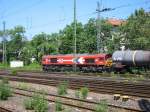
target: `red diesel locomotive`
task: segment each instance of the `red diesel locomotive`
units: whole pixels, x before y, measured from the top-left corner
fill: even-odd
[[[109,54],[95,54],[91,55],[87,54],[79,54],[75,56],[71,54],[66,54],[68,55],[46,55],[42,57],[42,63],[44,72],[45,71],[68,71],[73,70],[73,66],[76,65],[77,70],[82,71],[101,71],[108,70],[112,64],[111,57],[111,55]]]

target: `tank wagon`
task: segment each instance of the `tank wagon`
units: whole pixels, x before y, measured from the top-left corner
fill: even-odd
[[[145,51],[139,50],[133,51],[127,50],[125,51],[115,51],[112,56],[113,63],[114,65],[113,67],[119,70],[125,69],[129,70],[132,66],[133,69],[133,67],[144,68],[149,68],[150,66],[150,51]]]
[[[125,51],[115,51],[112,55],[108,54],[92,54],[94,55],[86,54],[79,54],[75,56],[73,54],[63,55],[46,55],[42,57],[42,63],[44,72],[45,71],[72,71],[74,66],[76,65],[78,71],[95,72],[110,71],[114,70],[115,71],[121,71],[126,70],[130,71],[130,68],[135,67],[146,68],[150,68],[150,51],[146,51],[138,50],[135,51],[127,50]]]

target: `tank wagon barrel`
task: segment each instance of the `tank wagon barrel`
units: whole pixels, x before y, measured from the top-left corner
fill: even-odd
[[[125,51],[117,51],[113,53],[112,58],[113,62],[116,63],[121,63],[122,65],[131,66],[150,66],[150,51],[146,51],[138,50],[132,51],[129,50]]]

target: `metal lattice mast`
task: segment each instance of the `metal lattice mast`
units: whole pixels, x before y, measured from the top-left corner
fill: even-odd
[[[102,2],[101,5],[98,1],[97,3],[97,7],[96,11],[98,15],[97,16],[97,23],[96,21],[97,27],[97,53],[103,53],[104,51],[104,46],[105,44],[104,45],[104,40],[101,35],[101,12],[105,12],[114,10],[117,8],[105,8],[101,9],[101,6]]]
[[[6,64],[6,40],[5,35],[6,37],[5,32],[5,24],[6,24],[4,20],[3,25],[3,64]]]
[[[102,46],[101,33],[101,22],[100,17],[101,9],[100,11],[101,7],[99,2],[97,2],[97,9],[96,10],[98,14],[97,17],[97,24],[96,22],[97,26],[97,53],[104,52],[102,50]]]
[[[77,54],[76,45],[76,26],[77,22],[76,17],[76,0],[74,0],[74,58],[76,58],[76,52]],[[76,72],[76,62],[74,65],[74,72]]]

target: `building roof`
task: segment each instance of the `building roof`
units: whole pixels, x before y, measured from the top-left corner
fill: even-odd
[[[124,20],[111,18],[110,20],[109,18],[107,22],[112,25],[115,26],[119,26],[125,22]]]

